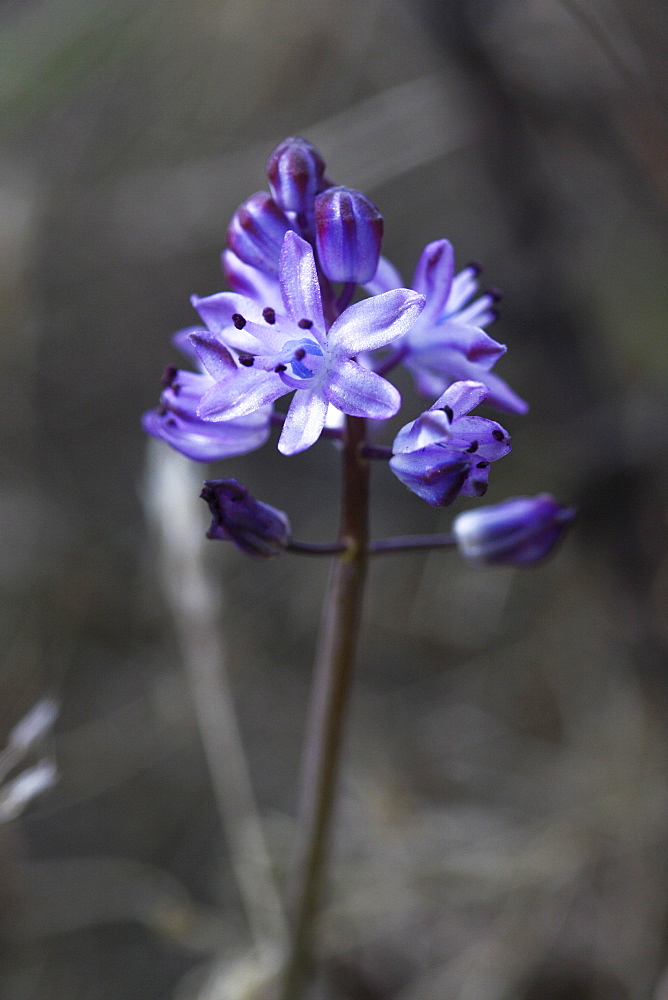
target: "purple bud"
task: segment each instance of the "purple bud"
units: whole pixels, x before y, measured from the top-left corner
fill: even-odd
[[[231,541],[246,554],[266,558],[279,554],[286,549],[290,539],[290,526],[287,516],[282,512],[253,498],[245,487],[234,479],[207,480],[200,495],[209,505],[213,520],[207,534],[207,538]]]
[[[375,205],[359,192],[342,186],[329,188],[317,197],[315,203],[316,233],[317,248],[323,271],[331,281],[365,283],[374,278],[378,265],[383,234],[383,219]]]
[[[318,150],[310,143],[303,139],[291,137],[286,139],[277,146],[268,159],[266,169],[272,194],[275,200],[283,210],[306,215],[312,215],[315,196],[327,185],[324,179],[325,164]]]
[[[453,523],[453,531],[461,555],[470,560],[483,563],[525,566],[536,562],[547,556],[554,548],[574,519],[576,509],[559,504],[550,494],[541,494],[535,497],[516,497],[493,506],[467,511],[459,515]]]
[[[278,274],[278,263],[284,236],[291,226],[289,221],[279,207],[266,192],[258,192],[252,196],[237,209],[230,223],[227,234],[227,245],[244,262],[266,273],[274,275]]]

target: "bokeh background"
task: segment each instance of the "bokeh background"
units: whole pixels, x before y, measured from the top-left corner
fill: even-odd
[[[666,517],[668,254],[668,7],[660,0],[314,0],[5,0],[0,9],[0,359],[0,539],[0,744],[36,701],[57,698],[59,719],[31,754],[57,760],[59,782],[16,814],[8,784],[0,836],[0,996],[12,1000],[219,1000],[247,996],[257,965],[250,948],[274,918],[270,883],[262,877],[254,912],[243,878],[266,850],[280,886],[289,858],[301,737],[326,564],[287,556],[261,565],[218,543],[198,544],[207,522],[197,487],[206,470],[173,461],[167,447],[148,448],[138,420],[156,401],[163,366],[179,361],[168,337],[195,319],[188,296],[222,289],[218,257],[237,202],[262,186],[265,157],[284,135],[301,134],[319,144],[335,180],[367,190],[386,218],[386,250],[408,279],[425,242],[447,235],[463,264],[480,260],[485,281],[506,293],[493,334],[510,348],[496,369],[532,404],[528,418],[506,418],[515,450],[493,470],[487,501],[548,490],[580,509],[578,525],[555,559],[538,570],[474,572],[448,553],[385,558],[372,571],[350,721],[321,944],[323,978],[317,996],[369,1000],[664,1000],[668,995],[666,699],[667,596]],[[337,454],[325,441],[290,461],[272,447],[214,468],[289,513],[299,538],[332,537],[338,490]],[[447,529],[452,512],[433,512],[379,468],[374,471],[374,534]],[[420,407],[405,381],[408,420]]]

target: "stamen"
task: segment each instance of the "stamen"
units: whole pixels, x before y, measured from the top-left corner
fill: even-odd
[[[482,496],[486,493],[488,486],[487,482],[478,481],[474,481],[472,484],[473,487],[477,496]]]
[[[267,323],[271,325],[275,324],[276,320],[276,316],[275,311],[272,307],[267,307],[263,309],[262,315],[264,319]]]
[[[234,313],[231,318],[234,325],[237,329],[243,329],[245,326],[247,321],[242,315],[238,313]]]
[[[478,449],[479,444],[477,440],[473,440],[475,441],[472,441],[468,448],[466,449],[467,453],[475,453]]]
[[[477,463],[476,464],[476,468],[483,469],[488,467],[490,463],[487,461],[481,461]]]
[[[495,429],[491,432],[494,439],[500,442],[505,442],[505,437],[502,431],[498,429]]]
[[[443,410],[449,422],[452,422],[454,416],[453,409],[449,405],[443,406]]]
[[[238,360],[241,365],[247,367],[252,367],[256,358],[252,355],[246,354],[240,354]]]
[[[275,366],[274,371],[275,373],[279,373],[283,372],[287,370],[287,366],[283,363],[279,363],[279,364]]]
[[[303,318],[298,321],[298,327],[302,329],[310,329],[313,325],[313,321],[307,318]]]

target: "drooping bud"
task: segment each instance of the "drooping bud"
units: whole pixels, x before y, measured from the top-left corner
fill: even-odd
[[[277,146],[268,159],[266,169],[272,194],[276,202],[283,210],[309,216],[313,211],[314,198],[326,185],[324,178],[325,164],[317,148],[302,138],[289,137]]]
[[[266,273],[273,275],[277,275],[280,252],[285,234],[292,227],[284,213],[267,192],[257,192],[239,206],[231,220],[227,234],[227,244],[242,261]]]
[[[374,278],[378,265],[383,234],[383,218],[374,204],[358,191],[340,186],[328,189],[318,196],[315,202],[316,236],[317,249],[323,271],[331,281],[365,283]]]
[[[212,515],[212,522],[207,534],[207,538],[231,541],[248,555],[266,558],[280,554],[289,544],[291,531],[288,518],[284,513],[253,498],[245,487],[234,479],[207,480],[200,495],[208,504]]]
[[[516,497],[493,506],[467,511],[459,515],[453,523],[453,532],[461,555],[470,560],[481,563],[526,566],[537,562],[547,556],[555,547],[575,518],[575,509],[561,504],[548,494],[541,494],[535,497]]]

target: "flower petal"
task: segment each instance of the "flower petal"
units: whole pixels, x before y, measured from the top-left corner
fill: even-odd
[[[482,382],[466,380],[453,383],[436,401],[430,409],[435,410],[451,410],[450,420],[458,419],[467,414],[484,400],[488,394],[487,388]]]
[[[206,331],[197,331],[190,334],[188,338],[196,354],[197,358],[212,377],[217,380],[226,379],[238,369],[230,353],[220,340]]]
[[[224,274],[233,291],[258,302],[262,307],[271,306],[276,310],[280,310],[282,302],[279,283],[277,278],[266,274],[243,262],[233,251],[226,249],[221,256],[221,262]]]
[[[247,453],[260,447],[269,437],[270,429],[268,407],[239,420],[219,422],[205,421],[194,418],[188,421],[177,415],[154,410],[144,414],[142,422],[145,431],[155,437],[163,440],[173,448],[194,461],[211,462]]]
[[[323,393],[327,401],[343,412],[352,416],[367,417],[380,420],[388,419],[397,412],[401,404],[401,396],[397,389],[390,383],[381,377],[350,360],[345,360],[329,372],[327,383],[323,387]]]
[[[427,302],[424,313],[423,321],[430,322],[436,322],[445,312],[452,285],[454,273],[454,251],[450,242],[444,238],[428,244],[423,251],[417,265],[413,280],[413,288],[417,291],[426,296]]]
[[[328,339],[331,348],[336,354],[354,356],[365,351],[375,350],[395,340],[409,330],[417,319],[424,307],[424,297],[409,289],[399,288],[372,297],[353,304],[346,309],[331,327]]]
[[[297,390],[287,412],[278,444],[278,450],[283,454],[289,456],[300,452],[308,448],[318,440],[324,426],[327,412],[327,403],[322,395],[317,391]]]
[[[285,236],[280,257],[279,278],[284,305],[289,316],[297,325],[301,319],[311,319],[314,325],[312,329],[323,345],[325,338],[325,327],[320,289],[312,247],[293,231],[288,231]]]
[[[215,384],[203,395],[197,412],[200,419],[219,421],[229,420],[248,415],[263,406],[274,401],[290,391],[277,374],[247,369],[239,369],[229,378]]]
[[[280,350],[285,338],[285,333],[281,331],[280,318],[273,309],[266,309],[262,303],[234,293],[224,292],[204,298],[192,297],[191,301],[211,331],[217,335],[226,345],[237,351],[251,353],[264,353],[266,348],[273,352]]]

